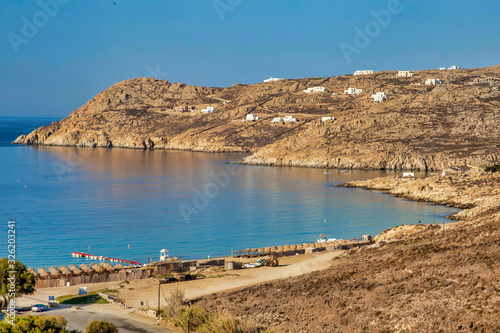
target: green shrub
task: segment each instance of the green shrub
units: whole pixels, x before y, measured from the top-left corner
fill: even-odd
[[[88,325],[86,329],[86,333],[118,333],[118,330],[114,324],[107,322],[103,320],[99,321],[95,320]]]
[[[185,293],[184,290],[180,289],[181,288],[176,288],[171,292],[169,296],[165,297],[165,300],[167,304],[164,308],[164,311],[167,317],[172,318],[177,316],[180,312],[184,304]]]
[[[199,327],[206,323],[211,319],[209,315],[208,310],[202,307],[191,306],[186,308],[181,309],[179,313],[172,321],[174,325],[181,328],[186,331],[188,327],[188,322],[189,320],[191,330],[198,330]]]
[[[40,316],[26,315],[28,316],[17,317],[15,321],[15,325],[12,325],[5,321],[0,322],[0,332],[5,333],[45,332],[58,333],[80,333],[76,330],[70,330],[66,329],[67,321],[63,316],[53,317],[55,316]]]
[[[486,172],[500,172],[500,165],[494,164],[496,165],[486,166],[484,170]]]

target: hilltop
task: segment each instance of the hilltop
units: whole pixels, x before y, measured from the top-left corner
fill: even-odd
[[[116,84],[102,92],[64,119],[17,138],[15,144],[154,149],[177,149],[212,152],[254,152],[241,163],[281,166],[298,166],[344,168],[435,170],[476,168],[498,163],[500,128],[496,125],[500,119],[500,65],[489,68],[415,71],[412,77],[397,78],[397,71],[387,71],[358,76],[348,75],[324,78],[291,79],[250,85],[236,84],[231,87],[221,88],[194,86],[149,78],[130,79]],[[198,110],[210,106],[215,107],[215,113],[179,112],[175,109],[182,105],[193,106]],[[271,119],[292,115],[297,122],[272,124]],[[377,92],[386,92],[387,100],[375,104],[370,96]],[[349,86],[364,90],[361,94],[352,95],[343,94]],[[326,92],[304,93],[305,88],[323,86]],[[423,83],[430,78],[440,79],[443,83],[429,87]],[[246,114],[256,114],[260,120],[246,121]],[[322,117],[334,117],[322,122]]]

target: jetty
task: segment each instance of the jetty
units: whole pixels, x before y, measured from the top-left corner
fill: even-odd
[[[128,264],[138,265],[142,265],[141,263],[134,261],[122,259],[112,258],[111,257],[99,256],[89,254],[81,252],[71,252],[72,257],[83,257],[95,260],[105,260],[113,262],[130,263]]]

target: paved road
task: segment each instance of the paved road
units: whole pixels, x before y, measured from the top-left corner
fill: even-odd
[[[95,305],[87,306],[76,309],[71,308],[53,309],[40,313],[28,312],[24,314],[39,315],[45,315],[54,316],[63,315],[68,321],[67,329],[76,329],[82,332],[85,332],[86,327],[92,320],[105,320],[112,323],[118,328],[120,333],[173,333],[168,330],[155,325],[156,321],[154,319],[144,318],[144,319],[135,314],[129,313],[132,310],[121,310],[111,309],[107,306]]]

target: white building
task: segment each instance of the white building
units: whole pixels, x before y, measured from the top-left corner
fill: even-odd
[[[446,70],[446,68],[444,67],[440,67],[439,70]]]
[[[284,80],[284,78],[276,78],[270,77],[270,78],[263,81],[264,83],[273,82],[277,81]]]
[[[359,94],[363,92],[363,90],[361,89],[357,89],[354,87],[350,87],[346,90],[344,90],[344,94],[351,94],[349,95],[355,94]]]
[[[284,122],[295,122],[298,120],[292,116],[285,116],[283,119]]]
[[[370,96],[373,98],[373,102],[378,103],[379,103],[387,99],[387,94],[384,92],[378,92]]]
[[[442,82],[441,80],[437,79],[428,79],[425,81],[425,85],[432,85],[441,84]]]
[[[373,74],[373,70],[356,70],[353,75],[362,75]]]
[[[275,118],[272,118],[274,119],[270,122],[274,124],[282,122],[281,118],[279,117]]]
[[[246,120],[249,121],[255,121],[259,119],[259,117],[254,114],[247,114],[246,116]]]
[[[326,117],[322,117],[321,122],[324,122],[330,120],[334,120],[337,118],[333,117],[328,117],[328,116]]]
[[[215,108],[211,106],[209,106],[205,108],[200,111],[202,113],[213,113],[215,110]]]
[[[397,77],[411,77],[415,75],[409,71],[398,71]]]
[[[303,90],[303,92],[308,93],[314,92],[315,93],[320,92],[324,92],[325,90],[326,89],[322,86],[318,86],[316,87],[310,87],[305,90]]]
[[[450,66],[452,67],[448,68],[448,70],[452,70],[459,69],[461,68],[458,66]]]

